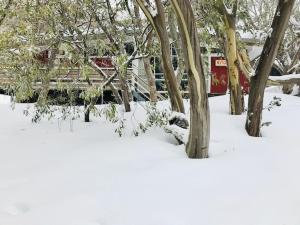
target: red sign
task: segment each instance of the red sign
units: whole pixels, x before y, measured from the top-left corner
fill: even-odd
[[[227,63],[225,58],[221,56],[212,56],[210,60],[211,60],[211,88],[210,93],[213,94],[226,94],[228,88],[229,82],[227,67]],[[249,83],[247,79],[244,74],[241,71],[239,72],[240,76],[240,82],[244,93],[248,93],[249,89]]]
[[[215,66],[219,66],[217,67],[221,66],[225,66],[226,68],[227,64],[227,63],[225,59],[218,59],[216,60],[215,61]]]
[[[99,57],[91,59],[100,67],[103,68],[113,68],[112,59],[109,57]]]

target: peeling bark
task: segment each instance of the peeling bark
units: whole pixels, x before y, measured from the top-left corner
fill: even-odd
[[[209,154],[210,124],[208,99],[206,91],[206,86],[205,77],[203,71],[199,42],[196,30],[195,20],[191,4],[189,0],[172,0],[171,2],[176,13],[184,51],[186,67],[188,72],[190,99],[190,129],[188,141],[186,147],[186,151],[189,158],[207,158]]]
[[[234,9],[232,13],[229,13],[222,1],[221,3],[219,0],[219,10],[222,15],[225,27],[225,41],[226,39],[225,48],[226,56],[228,67],[227,67],[229,79],[230,103],[230,113],[233,115],[241,115],[244,110],[244,103],[242,89],[241,87],[238,66],[237,48],[236,39],[236,13],[238,2],[237,0],[234,3]]]

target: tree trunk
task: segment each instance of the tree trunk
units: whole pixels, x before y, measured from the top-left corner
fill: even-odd
[[[143,58],[143,62],[146,75],[148,83],[149,93],[150,100],[152,103],[156,103],[158,99],[157,98],[157,92],[156,87],[155,76],[152,70],[149,57],[145,57],[147,58]],[[151,31],[148,36],[148,39],[145,48],[146,48],[146,52],[150,52],[153,42],[153,32]]]
[[[164,72],[165,81],[170,99],[172,110],[179,112],[184,113],[184,107],[182,98],[176,79],[174,70],[172,66],[171,58],[170,45],[168,34],[166,26],[164,7],[161,0],[155,0],[156,5],[157,9],[157,14],[153,16],[150,12],[146,7],[143,0],[136,0],[138,4],[143,11],[147,18],[151,23],[157,34],[158,35],[161,47],[162,64]]]
[[[111,1],[107,0],[105,1],[106,3],[107,15],[109,19],[109,25],[106,25],[100,17],[95,14],[94,14],[96,21],[100,27],[103,31],[107,38],[110,42],[110,45],[114,46],[114,48],[113,52],[115,56],[122,56],[126,55],[125,47],[124,46],[124,41],[123,43],[122,38],[119,34],[118,24],[116,20],[116,15],[111,4]],[[125,69],[121,67],[120,69],[121,65],[114,65],[115,69],[118,73],[123,101],[124,107],[126,112],[130,112],[131,110],[130,105],[130,101],[132,98],[131,92],[127,83],[127,64]]]
[[[173,10],[169,10],[168,17],[168,22],[170,31],[170,35],[174,45],[176,49],[177,56],[178,62],[178,66],[175,72],[176,74],[177,83],[178,83],[180,90],[181,88],[181,83],[184,73],[185,68],[184,57],[183,53],[182,46],[179,33],[178,34],[176,23],[176,15],[175,15]]]
[[[123,72],[119,71],[119,79],[121,87],[121,91],[123,100],[124,108],[125,108],[125,112],[130,112],[131,110],[130,103],[130,99],[129,88],[127,82],[127,74],[122,73]],[[126,73],[127,73],[127,69],[126,68]]]
[[[131,96],[131,92],[127,82],[128,79],[127,74],[127,65],[115,65],[114,67],[118,74],[121,90],[122,96],[125,112],[129,112],[131,111],[130,102],[132,98]],[[119,45],[119,55],[125,55],[126,53],[124,48],[120,43]]]
[[[50,76],[50,72],[54,69],[55,65],[55,61],[58,51],[59,42],[58,42],[54,44],[53,48],[50,52],[50,56],[47,63],[46,70],[45,70],[43,75],[41,78],[41,84],[42,82],[41,88],[37,101],[37,105],[42,106],[48,105],[47,104],[48,97],[50,82],[51,78]],[[42,74],[42,71],[41,72]]]
[[[239,76],[237,52],[236,41],[236,37],[235,20],[232,15],[226,14],[224,18],[226,34],[226,42],[225,46],[226,46],[227,69],[229,77],[230,102],[230,113],[233,115],[241,115],[244,110],[243,97],[242,89],[241,88]]]
[[[209,108],[208,99],[206,91],[206,86],[205,77],[203,71],[199,42],[196,30],[195,20],[191,4],[189,0],[172,0],[172,4],[176,13],[181,34],[185,58],[186,67],[188,72],[190,95],[190,129],[188,142],[186,146],[186,151],[189,158],[208,158],[210,132],[210,127]]]
[[[239,51],[237,53],[238,60],[238,64],[239,70],[241,70],[247,80],[250,81],[250,77],[254,75],[254,71],[250,63],[250,60],[248,55],[246,49],[239,49]]]
[[[150,61],[150,57],[146,57],[142,59],[148,84],[148,88],[149,92],[150,102],[155,103],[157,102],[157,93],[155,79],[155,75],[154,75],[152,70]],[[139,30],[135,32],[136,37],[135,35],[136,42],[138,42],[138,40],[142,34],[141,32],[142,30],[142,21],[140,17],[139,8],[138,4],[135,1],[134,3],[134,12],[136,20],[136,24]],[[150,31],[150,32],[146,38],[147,38],[147,41],[145,47],[146,53],[149,53],[151,49],[153,42],[153,31]]]
[[[143,61],[145,72],[147,77],[149,92],[150,101],[153,103],[156,103],[158,99],[157,98],[157,92],[156,88],[155,79],[151,66],[150,62],[150,58],[148,57],[147,57],[143,59]]]
[[[84,122],[90,122],[90,110],[89,103],[85,101],[84,102]]]
[[[248,106],[247,117],[245,128],[249,135],[257,137],[260,136],[261,119],[262,115],[264,93],[265,87],[273,64],[279,48],[281,42],[284,36],[285,31],[288,23],[295,0],[279,0],[278,4],[272,24],[272,33],[268,36],[264,45],[262,53],[257,67],[255,72],[255,76],[251,77],[249,98],[248,102]]]
[[[155,0],[157,8],[158,13],[157,14],[153,19],[156,26],[156,30],[158,34],[161,45],[162,63],[164,71],[166,83],[169,91],[169,95],[171,102],[173,112],[174,111],[184,113],[184,107],[182,98],[176,78],[174,70],[172,64],[170,48],[170,45],[168,33],[166,27],[164,8],[162,3],[161,0]]]

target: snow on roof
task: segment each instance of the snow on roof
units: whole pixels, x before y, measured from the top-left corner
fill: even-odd
[[[300,34],[300,21],[297,21],[297,20],[293,14],[290,18],[290,23],[294,26],[295,30],[294,28],[295,33],[296,33]]]
[[[262,39],[263,41],[265,36],[266,36],[265,32],[257,30],[255,31],[250,31],[252,32],[246,31],[247,32],[240,30],[237,31],[240,36],[241,40],[245,42],[258,42],[258,43],[262,42]]]
[[[290,75],[276,76],[269,76],[269,79],[275,81],[280,81],[294,79],[300,79],[300,74],[288,74]]]
[[[260,56],[263,48],[263,46],[253,45],[255,46],[247,46],[248,53],[250,61],[252,61]]]

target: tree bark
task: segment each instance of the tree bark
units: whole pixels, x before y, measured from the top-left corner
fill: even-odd
[[[116,47],[115,48],[114,52],[115,56],[121,56],[126,54],[125,48],[124,47],[124,43],[118,34],[119,30],[117,26],[116,15],[113,11],[112,8],[110,0],[106,0],[107,13],[110,21],[109,26],[105,25],[99,16],[94,12],[95,19],[99,26],[103,31],[112,46]],[[126,112],[130,112],[131,110],[130,105],[130,101],[132,98],[131,93],[129,87],[127,83],[127,68],[126,66],[126,71],[120,71],[124,69],[119,67],[121,66],[119,65],[114,65],[116,70],[117,70],[121,88],[122,98],[124,106]]]
[[[59,42],[57,42],[52,46],[53,48],[50,52],[50,56],[48,59],[47,66],[46,64],[46,69],[44,72],[43,76],[41,78],[41,88],[37,101],[37,105],[42,106],[48,105],[47,104],[48,96],[50,84],[51,77],[50,72],[54,69],[55,65],[55,60],[58,52]]]
[[[127,68],[125,72],[118,71],[119,75],[119,81],[120,81],[122,97],[124,106],[125,112],[130,112],[131,110],[130,103],[130,99],[129,88],[127,82]]]
[[[255,72],[255,76],[251,77],[248,105],[247,118],[245,128],[249,135],[257,137],[261,135],[260,133],[261,121],[263,105],[264,92],[270,71],[276,57],[280,44],[284,36],[285,31],[288,23],[295,0],[279,0],[272,24],[272,33],[268,36],[264,45],[262,53],[257,67]]]
[[[89,103],[85,101],[84,102],[84,122],[90,122],[90,110]]]
[[[210,133],[210,120],[208,99],[206,91],[206,86],[205,77],[203,71],[199,42],[196,30],[195,20],[191,4],[189,0],[171,0],[172,4],[176,14],[178,21],[180,33],[182,38],[183,48],[185,52],[184,54],[186,57],[185,62],[188,73],[190,94],[190,129],[188,142],[186,146],[186,151],[189,158],[206,158],[208,157]]]
[[[177,83],[178,83],[180,90],[181,88],[181,82],[184,74],[185,66],[183,51],[179,33],[178,34],[176,23],[176,15],[175,15],[173,10],[170,9],[170,10],[168,14],[168,22],[170,31],[170,35],[174,45],[176,49],[177,56],[178,62],[178,66],[175,72],[176,74]]]
[[[153,16],[150,12],[146,7],[143,0],[136,0],[138,4],[143,11],[148,20],[152,23],[151,24],[156,31],[157,35],[158,35],[161,47],[162,65],[163,65],[164,75],[167,88],[170,99],[172,110],[179,112],[184,113],[184,107],[182,97],[177,83],[175,74],[174,70],[172,66],[171,58],[170,45],[168,33],[166,27],[164,7],[161,0],[155,0],[156,5],[157,9],[157,14]]]
[[[241,89],[239,73],[237,62],[238,62],[237,56],[236,37],[236,32],[235,19],[232,15],[226,14],[224,19],[226,32],[226,42],[225,46],[226,50],[227,65],[227,69],[229,77],[230,102],[230,113],[233,115],[241,115],[244,110],[243,97],[242,89]]]
[[[244,110],[244,102],[242,90],[241,86],[240,81],[238,66],[237,48],[236,37],[236,19],[237,11],[239,0],[234,0],[231,12],[229,12],[224,3],[223,0],[218,0],[215,7],[221,16],[224,24],[225,30],[225,52],[227,63],[227,68],[229,80],[230,102],[230,113],[233,115],[240,115]]]
[[[149,92],[150,102],[155,103],[158,101],[157,97],[157,93],[155,81],[155,77],[152,70],[150,62],[150,58],[148,57],[147,57],[143,59],[143,61],[145,72],[147,77],[148,85]]]
[[[143,60],[143,63],[148,84],[148,88],[149,92],[150,102],[155,103],[157,102],[157,93],[155,80],[155,76],[152,70],[150,61],[150,57],[145,57],[141,60]],[[134,3],[134,12],[137,22],[136,20],[136,24],[141,32],[142,29],[142,21],[140,17],[139,8],[135,1]],[[146,53],[148,53],[152,50],[151,49],[153,42],[153,31],[150,31],[150,32],[146,38],[147,38],[147,43],[146,41],[145,49]],[[136,36],[136,41],[139,37],[140,36]],[[139,31],[138,35],[141,35]]]

